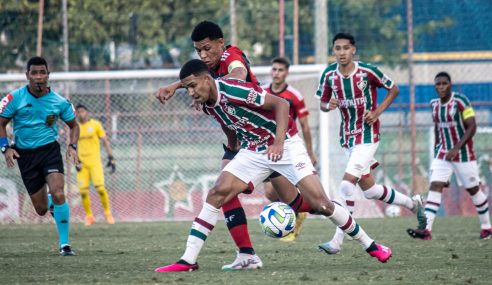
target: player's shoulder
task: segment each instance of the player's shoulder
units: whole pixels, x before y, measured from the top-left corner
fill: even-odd
[[[238,59],[243,54],[242,50],[235,46],[229,45],[229,47],[228,45],[223,53],[222,53],[220,61],[226,61],[229,59]]]
[[[50,93],[52,97],[56,99],[54,100],[64,103],[69,103],[70,101],[66,98],[57,92],[51,89],[50,88]]]
[[[337,69],[338,65],[335,61],[335,63],[333,63],[327,66],[323,72],[325,74],[335,72]]]
[[[295,97],[299,100],[303,100],[304,99],[302,93],[291,85],[288,85],[286,89],[286,91],[293,95]]]
[[[435,106],[440,104],[440,98],[433,98],[435,99],[431,99],[429,103],[431,107],[432,106]]]
[[[375,72],[379,72],[379,68],[375,65],[374,64],[360,61],[357,62],[360,69],[363,69]]]
[[[453,97],[454,95],[455,100],[461,101],[461,102],[465,103],[469,102],[469,98],[465,95],[461,93],[455,92],[453,92]]]

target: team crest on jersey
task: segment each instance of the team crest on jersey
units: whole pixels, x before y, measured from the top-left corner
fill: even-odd
[[[225,108],[226,113],[231,114],[229,115],[234,115],[236,114],[235,109],[235,107],[228,105],[226,105]]]
[[[366,89],[367,85],[368,84],[366,80],[359,80],[361,81],[357,82],[357,87],[362,91],[364,91]]]
[[[46,125],[47,127],[51,127],[56,121],[57,120],[57,116],[55,115],[48,115],[46,118]]]
[[[247,103],[250,104],[254,104],[258,95],[260,95],[255,90],[251,89],[248,94],[248,96],[246,100]]]

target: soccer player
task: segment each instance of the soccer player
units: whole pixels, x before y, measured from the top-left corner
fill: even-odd
[[[234,159],[227,164],[219,176],[213,188],[208,191],[205,203],[200,213],[193,223],[187,242],[185,253],[177,263],[158,268],[154,271],[161,272],[194,271],[198,269],[197,258],[206,238],[217,222],[220,206],[247,189],[252,190],[275,170],[299,188],[314,211],[326,216],[334,223],[359,242],[368,253],[382,262],[386,262],[391,256],[391,249],[375,243],[353,219],[345,208],[330,201],[327,197],[302,141],[298,136],[294,121],[289,116],[288,102],[280,98],[269,94],[256,84],[232,79],[213,79],[206,64],[200,60],[190,60],[180,70],[180,79],[192,98],[203,105],[203,110],[206,114],[214,117],[231,136],[235,135],[241,145],[241,149]]]
[[[289,73],[290,64],[287,58],[283,57],[276,57],[271,62],[271,71],[270,73],[272,80],[271,84],[261,87],[270,94],[278,96],[286,100],[289,104],[289,114],[295,122],[296,118],[299,121],[303,135],[304,142],[309,156],[314,167],[318,161],[317,160],[313,150],[312,142],[312,138],[309,126],[308,119],[309,112],[305,104],[302,94],[296,89],[287,83],[286,79]],[[285,241],[295,241],[300,232],[303,221],[307,218],[307,212],[298,212],[294,231],[280,240]],[[273,188],[272,183],[267,180],[264,185],[265,193],[266,197],[272,202],[280,200],[276,192]],[[280,174],[275,172],[269,178],[280,176]]]
[[[465,95],[452,91],[452,85],[451,76],[446,72],[439,72],[434,79],[435,90],[439,98],[432,99],[430,103],[434,123],[435,143],[435,156],[431,165],[430,186],[425,207],[425,213],[427,217],[427,226],[423,229],[408,229],[408,233],[413,237],[429,241],[432,237],[432,226],[441,203],[443,188],[447,186],[453,173],[457,175],[458,180],[467,190],[478,213],[481,226],[480,239],[490,239],[492,232],[489,213],[487,196],[479,188],[480,183],[478,167],[473,148],[473,137],[476,131],[475,113],[469,100]]]
[[[194,29],[191,36],[195,49],[200,58],[208,67],[213,78],[233,78],[250,82],[258,85],[258,81],[250,69],[249,61],[241,50],[235,46],[225,45],[222,30],[217,24],[207,21],[198,24]],[[255,252],[248,232],[246,215],[238,197],[234,196],[230,201],[221,206],[223,210],[228,229],[236,245],[239,249],[235,260],[230,264],[225,265],[221,268],[225,270],[254,269],[261,268],[263,264],[260,258]],[[297,189],[285,177],[280,176],[270,179],[277,189],[289,189],[279,194],[281,201],[287,201],[296,212],[305,212],[310,210],[309,206],[304,200],[302,196],[298,194]],[[178,88],[184,88],[180,80],[167,86],[160,88],[156,95],[159,100],[163,104],[172,97]],[[237,153],[239,147],[236,145],[235,134],[233,139],[228,135],[228,145],[223,147],[225,152],[221,164],[222,170],[234,157]],[[193,104],[197,106],[201,104]]]
[[[357,183],[361,188],[366,198],[371,199],[378,199],[387,203],[403,206],[417,214],[420,222],[420,227],[425,227],[425,215],[422,208],[422,201],[419,194],[411,198],[387,186],[375,184],[375,181],[371,174],[371,169],[377,165],[374,156],[379,144],[379,116],[393,101],[400,91],[392,80],[375,66],[358,61],[353,61],[356,50],[354,37],[346,33],[338,33],[333,39],[333,51],[337,62],[328,66],[322,74],[319,88],[316,95],[321,100],[320,105],[321,110],[327,112],[334,109],[338,105],[342,119],[340,130],[340,141],[348,159],[347,166],[340,187],[340,194],[348,210],[352,213],[355,206],[354,197]],[[340,253],[345,233],[338,227],[332,240],[319,246],[319,248],[329,254]],[[381,104],[377,107],[377,88],[383,88],[389,91]],[[337,100],[333,104],[332,97]]]
[[[58,230],[60,255],[65,256],[75,255],[69,243],[69,229],[70,211],[64,192],[64,167],[59,144],[56,140],[58,133],[57,119],[63,120],[70,127],[70,143],[67,149],[66,156],[69,161],[75,164],[78,162],[77,155],[77,141],[79,137],[79,127],[75,118],[74,108],[70,102],[52,90],[48,84],[49,74],[48,65],[45,59],[41,57],[34,57],[28,60],[26,75],[29,82],[26,86],[13,91],[3,98],[0,104],[0,141],[1,151],[5,156],[7,167],[14,168],[16,159],[24,183],[37,214],[41,216],[45,215],[49,209],[53,209],[53,214]],[[6,126],[12,119],[15,139],[15,146],[11,147],[6,136]],[[47,195],[46,185],[48,185],[50,195]]]
[[[77,179],[81,196],[82,204],[86,214],[85,225],[89,226],[95,223],[95,219],[92,212],[89,194],[91,180],[98,194],[104,211],[104,215],[108,224],[114,224],[115,222],[110,209],[108,194],[105,186],[104,173],[100,153],[100,145],[99,141],[102,140],[108,156],[108,160],[107,167],[111,168],[111,174],[116,171],[116,165],[112,149],[110,143],[100,122],[90,117],[90,113],[86,106],[80,104],[76,106],[77,117],[79,122],[80,128],[79,149],[78,153],[79,157],[79,164],[77,167]]]

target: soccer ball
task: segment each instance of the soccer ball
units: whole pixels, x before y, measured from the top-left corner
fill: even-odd
[[[390,205],[386,207],[385,212],[386,216],[391,217],[399,217],[401,214],[401,208],[399,206],[395,205]]]
[[[294,210],[288,205],[284,203],[280,202],[274,202],[265,206],[259,216],[261,228],[266,235],[273,238],[279,238],[283,237],[287,235],[294,230],[296,219],[296,214]]]

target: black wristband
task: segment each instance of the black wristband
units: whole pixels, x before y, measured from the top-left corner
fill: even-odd
[[[77,150],[77,144],[69,144],[69,145],[72,149]]]

